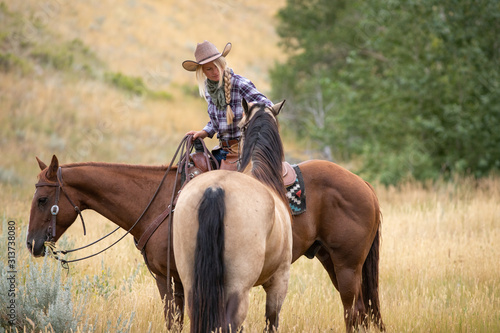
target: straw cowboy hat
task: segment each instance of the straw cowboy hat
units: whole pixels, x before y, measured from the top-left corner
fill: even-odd
[[[225,57],[229,53],[231,49],[231,43],[227,43],[222,53],[220,53],[214,45],[207,41],[202,42],[204,43],[198,43],[195,52],[195,57],[196,61],[187,60],[182,63],[183,68],[189,71],[196,71],[197,66],[205,64],[215,60],[221,56]]]

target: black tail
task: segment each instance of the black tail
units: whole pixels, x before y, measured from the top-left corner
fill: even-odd
[[[223,261],[224,239],[225,191],[221,188],[207,188],[201,200],[198,215],[199,227],[197,237],[197,243],[195,253],[195,263],[194,278],[192,294],[188,296],[190,299],[192,318],[191,319],[191,332],[196,333],[202,333],[214,331],[221,332],[226,332],[224,294],[224,265]]]
[[[379,284],[379,262],[380,236],[381,226],[379,222],[379,227],[378,229],[371,247],[362,269],[362,284],[364,301],[369,317],[378,327],[381,331],[385,331],[385,327],[382,320],[380,309],[379,294],[378,290]]]
[[[378,290],[379,284],[379,269],[380,247],[381,230],[382,216],[377,196],[374,189],[369,182],[365,182],[372,192],[376,203],[376,223],[378,226],[376,234],[362,269],[362,278],[363,300],[366,307],[369,317],[378,327],[381,331],[385,331],[385,326],[382,320],[380,308],[379,294]]]

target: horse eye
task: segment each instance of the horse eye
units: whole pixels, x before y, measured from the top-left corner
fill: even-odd
[[[38,204],[40,207],[45,206],[48,201],[48,198],[46,197],[42,197],[38,199]]]

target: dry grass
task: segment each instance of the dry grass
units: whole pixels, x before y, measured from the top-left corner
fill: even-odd
[[[398,189],[376,186],[384,213],[380,282],[382,314],[389,332],[491,332],[500,330],[499,312],[500,300],[500,269],[498,265],[500,236],[500,179],[486,179],[477,183],[471,180],[458,180],[453,184],[439,184],[426,189],[418,184],[407,184]],[[95,280],[94,287],[83,290],[90,299],[85,314],[100,332],[107,330],[111,319],[114,326],[118,315],[127,321],[133,312],[132,331],[166,332],[162,315],[162,305],[154,281],[142,262],[142,258],[133,245],[132,239],[128,238],[98,257],[71,265],[69,275],[75,282]],[[293,265],[288,295],[282,311],[281,326],[283,332],[342,332],[344,327],[340,299],[319,262],[303,258]],[[82,229],[78,221],[67,231],[67,242],[82,245],[103,235],[115,226],[94,212],[84,212],[89,235],[82,238]],[[250,310],[244,327],[250,332],[257,332],[263,329],[265,295],[260,287],[252,290]],[[18,222],[20,229],[24,228],[30,199],[13,197],[9,200],[13,205],[6,215]],[[21,262],[30,262],[28,252],[19,248]],[[75,298],[83,291],[76,287]],[[30,264],[39,264],[40,260],[35,260]]]
[[[383,191],[379,193],[384,204],[385,220],[383,250],[385,259],[382,266],[381,286],[383,291],[382,306],[394,310],[394,322],[391,326],[399,331],[438,331],[485,332],[498,330],[500,285],[498,277],[500,272],[498,265],[500,232],[500,206],[498,200],[500,185],[498,179],[481,180],[478,184],[471,180],[458,180],[454,183],[438,186],[431,186],[426,190],[419,185],[409,185],[398,191]]]
[[[12,9],[26,12],[31,11],[52,29],[69,40],[76,38],[83,40],[86,45],[91,45],[93,50],[116,71],[121,71],[127,74],[144,77],[147,82],[167,86],[173,83],[194,82],[193,75],[182,69],[181,62],[187,59],[192,59],[196,43],[206,40],[212,41],[221,51],[227,42],[233,42],[233,48],[228,58],[231,66],[238,72],[250,78],[265,92],[269,87],[267,69],[282,56],[276,44],[278,39],[274,29],[274,14],[286,1],[210,0],[180,1],[168,0],[134,0],[117,3],[111,0],[71,1],[48,0],[44,3],[34,0],[10,3]]]
[[[38,156],[48,162],[52,154],[57,154],[61,163],[95,160],[114,162],[160,164],[168,162],[185,132],[203,126],[207,120],[205,101],[184,91],[195,86],[194,77],[180,68],[181,61],[191,57],[196,43],[208,38],[220,48],[229,40],[235,46],[228,59],[237,72],[252,79],[262,91],[268,90],[267,69],[281,56],[276,44],[272,15],[285,1],[126,1],[118,6],[111,0],[89,1],[29,1],[8,1],[8,9],[22,12],[25,25],[37,16],[56,34],[47,43],[79,38],[114,71],[142,77],[151,88],[168,91],[173,97],[169,100],[155,100],[130,96],[97,79],[37,66],[29,75],[0,71],[0,129],[1,133],[0,188],[1,215],[4,220],[16,220],[19,233],[26,228],[31,199],[38,170],[34,157]],[[382,314],[389,332],[500,332],[500,268],[498,264],[500,251],[500,179],[492,178],[477,182],[467,179],[457,179],[453,184],[423,185],[409,183],[397,188],[377,187],[384,216],[380,283]],[[116,329],[117,317],[127,320],[135,313],[131,326],[134,332],[163,332],[162,304],[156,287],[131,239],[127,238],[115,247],[99,257],[71,265],[69,275],[75,282],[75,299],[83,289],[90,300],[85,314],[98,332]],[[289,291],[280,322],[283,332],[343,332],[343,320],[340,299],[318,261],[302,259],[293,265]],[[92,212],[84,212],[89,235],[84,239],[79,221],[67,231],[67,241],[82,246],[110,230],[114,225]],[[251,305],[245,326],[248,332],[261,331],[264,325],[264,295],[261,288],[255,288],[251,296]],[[19,238],[17,255],[20,263],[20,277],[29,265],[40,265],[40,260],[31,260]],[[287,143],[288,154],[296,150],[295,142]],[[80,289],[78,282],[95,281]]]

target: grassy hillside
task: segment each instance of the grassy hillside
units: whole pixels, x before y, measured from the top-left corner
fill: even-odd
[[[43,3],[32,1],[12,2],[2,3],[0,14],[0,122],[2,155],[10,157],[0,160],[0,181],[4,184],[31,185],[36,171],[35,155],[49,160],[51,154],[57,154],[62,163],[91,160],[153,164],[166,163],[187,130],[203,128],[208,119],[205,101],[198,96],[194,75],[182,69],[181,64],[184,59],[192,59],[196,43],[207,39],[213,41],[221,51],[227,41],[233,42],[233,50],[228,57],[231,66],[239,73],[251,78],[264,92],[268,89],[267,70],[280,55],[276,45],[277,39],[273,31],[272,16],[282,2],[213,1],[126,1],[117,6],[115,1],[50,1]]]

